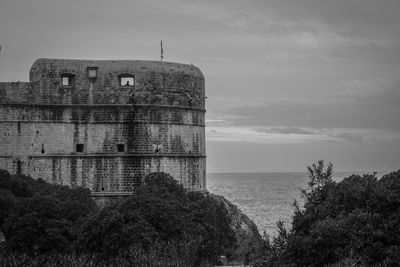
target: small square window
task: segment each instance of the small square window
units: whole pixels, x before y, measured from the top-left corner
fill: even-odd
[[[76,75],[68,73],[64,73],[62,74],[61,75],[61,85],[64,86],[68,87],[72,87],[74,82],[74,76]]]
[[[65,86],[70,86],[70,77],[65,76],[63,77],[62,78],[62,85]]]
[[[117,144],[117,151],[120,152],[124,152],[125,150],[125,145],[123,144]]]
[[[129,77],[123,76],[121,77],[120,78],[120,86],[133,86],[134,84],[134,77]]]
[[[77,144],[76,147],[76,152],[81,153],[85,152],[84,151],[84,144]]]
[[[97,78],[97,67],[88,67],[88,78],[93,79]]]

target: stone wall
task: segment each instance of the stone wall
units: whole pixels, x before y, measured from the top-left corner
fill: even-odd
[[[204,77],[196,67],[176,63],[141,61],[98,61],[38,59],[30,69],[30,83],[0,83],[0,167],[14,173],[26,173],[35,178],[42,178],[50,182],[74,186],[84,186],[95,192],[129,192],[147,173],[161,171],[169,173],[186,187],[195,190],[206,190],[204,112]],[[119,84],[122,76],[133,77],[134,83],[128,86]],[[89,78],[88,69],[94,69],[98,72],[96,78]],[[62,78],[67,75],[71,80],[68,86],[62,85]]]

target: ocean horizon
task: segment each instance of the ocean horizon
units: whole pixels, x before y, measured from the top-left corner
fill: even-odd
[[[295,200],[302,204],[301,191],[299,190],[307,188],[308,176],[305,170],[304,172],[213,172],[207,173],[207,188],[209,192],[223,196],[239,207],[257,226],[260,233],[264,233],[271,237],[277,235],[277,223],[279,220],[283,221],[286,228],[290,228],[294,209],[293,204]],[[334,180],[338,182],[347,177],[353,174],[365,174],[374,172],[358,171],[338,171],[334,173]],[[379,171],[375,173],[378,178],[390,172]]]

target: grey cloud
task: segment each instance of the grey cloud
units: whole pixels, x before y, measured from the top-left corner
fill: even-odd
[[[312,135],[326,135],[335,138],[343,140],[354,143],[361,143],[365,141],[363,136],[357,134],[344,132],[342,133],[334,133],[329,129],[317,130],[315,131],[305,130],[301,128],[290,126],[286,126],[288,127],[275,127],[259,128],[253,129],[256,131],[262,133],[266,133],[289,134]],[[332,139],[328,139],[324,141],[327,142],[336,142],[336,141]],[[376,141],[378,140],[373,140]]]
[[[399,105],[400,101],[400,78],[393,79],[372,79],[356,80],[352,80],[344,84],[346,91],[343,93],[338,95],[339,98],[346,99],[351,99],[356,101],[360,104],[364,103],[370,105],[377,107],[381,107],[383,109],[388,108],[388,106],[394,106],[391,108],[397,109]]]
[[[237,116],[233,123],[241,125],[259,125],[263,126],[280,125],[289,127],[281,133],[291,130],[290,127],[324,128],[359,128],[381,130],[400,132],[400,78],[393,79],[372,79],[358,80],[345,84],[346,90],[330,97],[311,97],[302,99],[273,101],[265,105],[251,106],[237,106],[226,111]],[[339,138],[359,142],[363,140],[360,136],[346,135],[336,136]]]
[[[364,140],[364,138],[362,136],[354,134],[348,133],[340,133],[342,134],[333,135],[333,137],[334,137],[346,140],[352,142],[358,143],[362,143]]]
[[[256,106],[244,106],[232,108],[226,112],[240,116],[232,122],[238,125],[259,125],[263,126],[280,125],[288,125],[296,127],[319,128],[357,128],[376,129],[400,131],[400,106],[391,106],[383,104],[371,104],[364,102],[356,102],[352,100],[342,101],[326,99],[311,99],[302,101],[287,101],[275,102],[268,105]]]
[[[349,142],[357,143],[361,143],[364,141],[364,137],[360,135],[352,133],[347,133],[347,132],[336,134],[331,132],[330,129],[325,129],[322,131],[315,131],[305,130],[301,128],[290,126],[286,126],[288,127],[278,127],[262,128],[258,128],[254,129],[255,131],[263,133],[267,133],[288,134],[313,135],[318,135],[325,134],[328,136],[339,139],[348,141]],[[326,140],[326,142],[331,142],[335,140],[329,139]]]
[[[286,126],[288,127],[277,127],[265,128],[261,128],[253,129],[256,131],[262,133],[270,133],[289,134],[295,134],[310,135],[314,135],[315,133],[311,131],[309,131],[299,128],[291,126]]]

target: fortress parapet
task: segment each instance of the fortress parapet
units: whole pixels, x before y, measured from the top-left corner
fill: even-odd
[[[0,168],[5,169],[12,173],[28,174],[34,178],[42,178],[49,182],[72,186],[82,186],[90,189],[94,195],[107,195],[112,196],[129,194],[146,174],[159,171],[169,173],[187,189],[201,191],[206,189],[205,112],[205,97],[204,76],[198,68],[191,65],[153,61],[38,59],[31,68],[29,82],[0,83]]]

